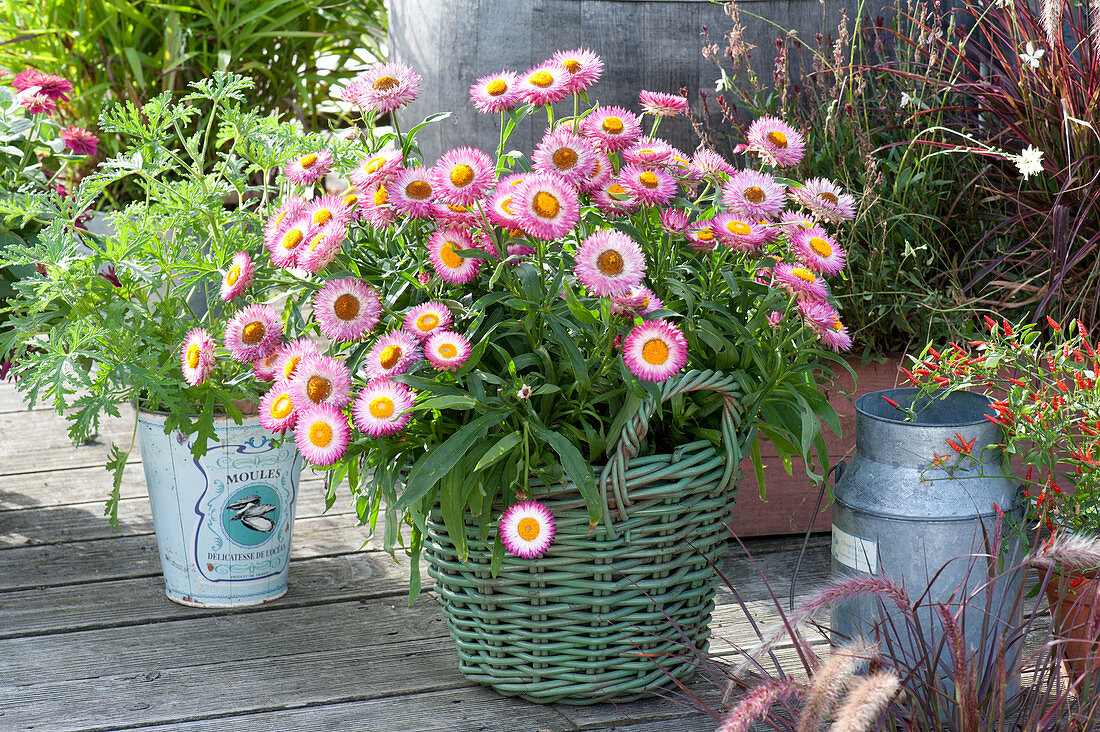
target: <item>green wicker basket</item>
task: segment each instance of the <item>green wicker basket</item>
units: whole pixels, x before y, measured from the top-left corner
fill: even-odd
[[[689,678],[707,646],[714,593],[714,566],[729,536],[725,525],[735,494],[739,460],[746,436],[739,432],[738,388],[732,378],[712,371],[693,371],[664,385],[662,400],[693,390],[713,390],[724,396],[721,423],[725,455],[719,453],[708,440],[681,445],[673,453],[636,457],[656,404],[646,402],[624,428],[620,443],[598,479],[604,503],[604,522],[591,530],[584,502],[570,483],[548,491],[540,487],[533,496],[552,510],[558,532],[544,556],[529,561],[507,555],[496,578],[490,570],[494,534],[480,543],[476,523],[467,524],[469,560],[460,561],[438,512],[429,519],[423,552],[458,652],[460,669],[468,679],[534,702],[584,704],[640,698],[675,680]]]

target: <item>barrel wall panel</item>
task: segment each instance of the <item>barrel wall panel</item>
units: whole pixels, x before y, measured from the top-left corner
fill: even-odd
[[[592,97],[605,105],[617,104],[638,111],[637,93],[642,89],[675,93],[686,86],[695,113],[702,113],[699,89],[712,92],[719,73],[714,61],[702,57],[702,30],[705,25],[713,42],[719,42],[732,25],[722,6],[700,0],[391,0],[390,27],[391,59],[412,65],[424,78],[422,97],[398,115],[404,130],[435,111],[454,111],[452,118],[422,131],[418,138],[428,164],[449,148],[469,144],[490,152],[495,148],[499,130],[497,117],[477,114],[469,103],[468,88],[478,77],[507,69],[523,72],[558,51],[587,46],[601,56],[607,66],[603,79],[592,89]],[[743,0],[741,19],[753,51],[754,66],[760,78],[771,79],[778,27],[796,29],[807,41],[817,32],[834,34],[843,4],[813,0]],[[698,139],[686,119],[663,122],[660,134],[688,153],[696,148]],[[510,147],[529,153],[545,128],[545,117],[535,114],[512,136]],[[566,101],[556,107],[557,114],[567,114],[571,108]],[[750,17],[750,13],[768,18],[771,23]]]

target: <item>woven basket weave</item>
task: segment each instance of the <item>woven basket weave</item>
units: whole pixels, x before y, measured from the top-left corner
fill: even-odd
[[[461,672],[471,680],[531,701],[582,704],[635,699],[692,674],[699,654],[707,649],[714,594],[714,567],[728,536],[725,525],[735,494],[735,476],[745,436],[738,433],[738,389],[732,378],[712,371],[693,371],[664,385],[662,401],[688,391],[713,390],[724,396],[721,422],[725,455],[705,440],[679,446],[673,453],[636,457],[656,404],[646,402],[624,428],[620,442],[598,480],[604,504],[604,521],[591,531],[585,503],[572,485],[533,490],[533,497],[551,508],[557,527],[556,539],[541,558],[528,560],[507,556],[496,578],[490,571],[494,534],[480,543],[476,523],[467,524],[469,559],[461,563],[438,512],[430,518],[423,552],[457,648]]]

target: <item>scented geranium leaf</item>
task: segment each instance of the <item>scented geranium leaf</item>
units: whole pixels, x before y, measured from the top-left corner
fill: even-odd
[[[109,452],[106,468],[112,475],[112,489],[105,506],[104,515],[108,517],[110,524],[117,532],[119,528],[118,519],[118,508],[121,492],[121,485],[126,465],[130,452],[124,452],[116,445],[112,445]]]
[[[411,468],[406,486],[394,507],[399,510],[407,509],[426,495],[454,466],[469,450],[476,441],[483,438],[490,425],[500,420],[501,415],[497,412],[489,412],[459,428],[441,444],[424,453]]]
[[[582,496],[588,509],[591,523],[595,524],[602,517],[602,506],[591,464],[586,461],[574,444],[558,432],[546,428],[536,422],[531,422],[530,427],[535,436],[549,444],[559,458],[566,475],[578,489]]]

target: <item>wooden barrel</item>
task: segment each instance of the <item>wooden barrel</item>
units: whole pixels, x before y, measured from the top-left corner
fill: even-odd
[[[606,66],[602,80],[590,91],[590,98],[639,111],[638,92],[643,89],[677,94],[685,86],[695,114],[702,111],[699,90],[713,93],[719,72],[715,61],[702,56],[704,26],[714,43],[722,43],[732,24],[720,5],[700,0],[391,0],[389,32],[391,59],[409,64],[423,76],[424,93],[419,100],[398,114],[403,130],[435,111],[454,111],[452,118],[423,130],[417,137],[428,164],[445,151],[460,145],[472,145],[492,153],[499,133],[497,116],[476,113],[468,99],[469,86],[479,77],[506,69],[522,72],[549,58],[556,51],[587,47],[601,56]],[[827,18],[819,0],[741,0],[741,22],[746,28],[745,40],[755,46],[753,62],[761,78],[770,81],[775,54],[776,26],[748,15],[765,16],[779,27],[798,29],[802,38],[810,39],[815,32],[835,32],[840,5],[830,3]],[[686,118],[663,121],[660,135],[688,153],[695,149],[699,141]],[[511,139],[511,148],[529,152],[541,138],[546,120],[542,114],[530,117]],[[555,110],[567,113],[568,99]]]

